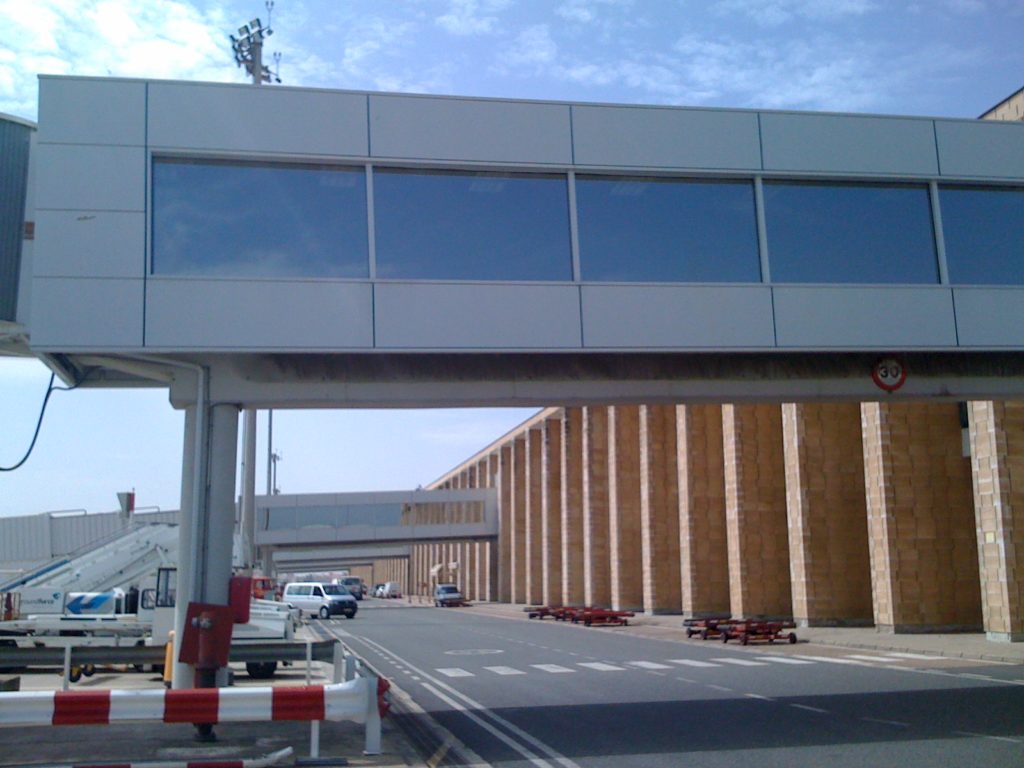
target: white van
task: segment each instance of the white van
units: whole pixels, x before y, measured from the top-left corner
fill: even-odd
[[[322,620],[341,613],[348,619],[354,618],[358,609],[358,602],[344,586],[314,582],[297,582],[287,584],[282,595],[282,601],[309,614],[319,616]]]

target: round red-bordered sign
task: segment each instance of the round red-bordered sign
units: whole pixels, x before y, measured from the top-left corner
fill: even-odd
[[[888,356],[878,360],[872,368],[872,379],[879,388],[890,393],[896,391],[902,387],[906,380],[907,376],[906,366],[900,358],[893,356]]]

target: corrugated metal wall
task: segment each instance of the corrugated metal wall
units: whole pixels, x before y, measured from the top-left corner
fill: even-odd
[[[31,128],[26,125],[0,118],[0,320],[13,322],[16,318],[22,243],[24,233],[25,205]]]
[[[129,524],[118,512],[83,515],[52,516],[48,514],[18,517],[0,518],[0,581],[4,571],[17,570],[67,554],[110,535]],[[135,514],[133,521],[178,523],[178,511]]]

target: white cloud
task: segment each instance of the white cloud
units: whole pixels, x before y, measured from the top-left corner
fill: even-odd
[[[878,9],[880,5],[874,0],[720,0],[713,6],[716,13],[723,16],[740,15],[766,26],[777,26],[795,19],[833,20],[853,16],[861,16]]]
[[[558,48],[551,36],[549,27],[543,24],[529,27],[520,32],[513,42],[501,55],[501,59],[504,64],[512,66],[525,65],[545,65],[554,61],[558,54]]]
[[[497,14],[508,6],[510,0],[450,0],[448,12],[436,18],[436,23],[451,34],[462,36],[485,34],[491,33],[497,26],[499,20]]]
[[[210,5],[203,12],[180,0],[157,2],[146,0],[35,0],[31,3],[14,0],[0,0],[0,50],[6,53],[0,59],[0,110],[32,119],[36,115],[37,74],[101,75],[223,81],[243,81],[245,74],[234,67],[227,34],[238,26],[228,19],[219,5]]]
[[[567,21],[583,24],[589,24],[599,19],[602,11],[602,5],[606,8],[615,6],[628,7],[634,5],[634,0],[566,0],[554,9],[556,14]]]

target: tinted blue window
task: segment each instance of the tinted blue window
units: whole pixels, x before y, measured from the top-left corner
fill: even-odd
[[[175,275],[364,278],[368,276],[368,250],[365,175],[363,169],[322,166],[294,166],[158,160],[153,167],[153,273]]]
[[[766,225],[772,282],[809,283],[914,284],[939,282],[928,188],[924,186],[853,184],[840,185],[772,182],[764,185]]]
[[[381,278],[425,279],[559,281],[572,279],[567,186],[566,177],[463,172],[427,172],[374,169],[374,204],[377,276]]]
[[[960,284],[991,284],[1024,285],[1024,189],[940,188],[940,201],[948,270],[951,283]]]
[[[702,182],[640,178],[577,177],[576,187],[579,228],[581,279],[592,281],[669,282],[758,282],[760,273],[753,188],[752,182]]]

